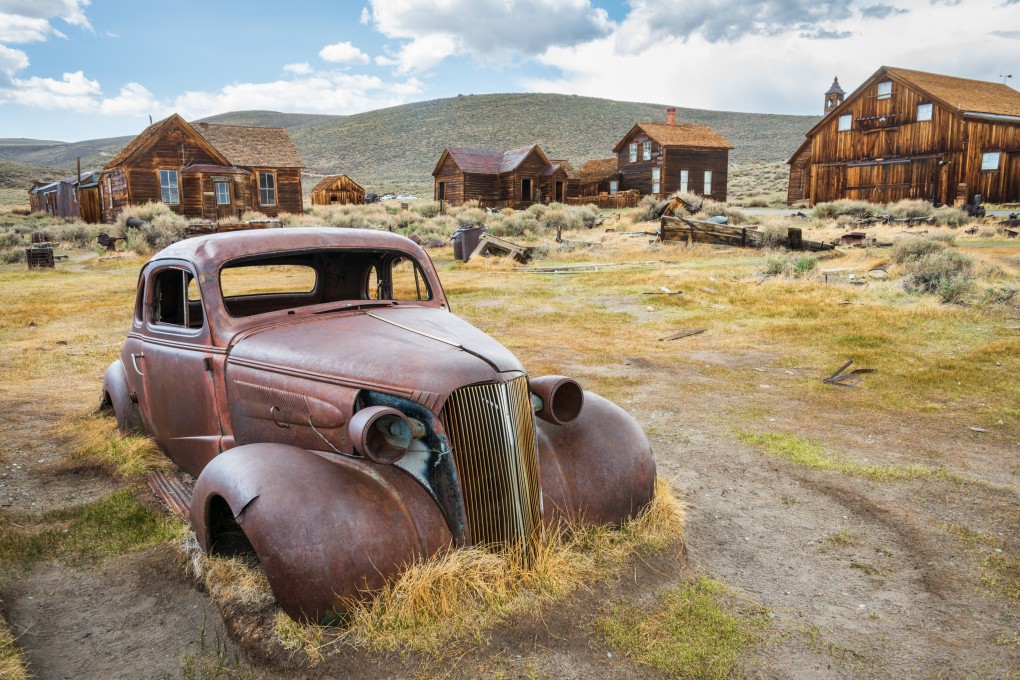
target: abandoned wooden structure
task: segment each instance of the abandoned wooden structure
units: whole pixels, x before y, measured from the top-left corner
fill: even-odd
[[[300,213],[303,209],[301,171],[304,163],[285,129],[208,124],[203,122],[190,124],[177,114],[173,115],[150,126],[127,145],[103,168],[99,183],[102,221],[111,223],[126,206],[161,201],[183,217],[215,221],[238,219],[244,211],[254,210],[272,217],[284,212]]]
[[[762,248],[765,244],[764,234],[756,226],[738,227],[707,220],[698,220],[683,216],[677,217],[663,216],[660,221],[659,239],[663,241],[694,243],[701,243],[741,247]],[[802,230],[796,227],[789,227],[783,245],[792,250],[824,251],[835,249],[832,244],[803,239]]]
[[[442,153],[433,172],[435,186],[433,199],[457,206],[469,201],[477,201],[481,207],[521,209],[533,204],[564,200],[569,192],[569,175],[562,162],[552,162],[536,143],[524,148],[508,151],[447,147]]]
[[[33,211],[45,212],[53,216],[71,219],[80,219],[89,223],[100,223],[99,171],[88,171],[81,174],[47,183],[35,182],[29,192],[30,208]]]
[[[667,123],[638,123],[613,147],[620,176],[618,190],[636,190],[643,195],[666,196],[675,192],[699,194],[720,201],[726,201],[728,174],[728,152],[735,147],[710,127],[702,125],[677,124],[676,109],[671,107],[667,111]]]
[[[886,203],[906,199],[925,199],[939,205],[969,203],[977,195],[990,202],[1020,202],[1020,93],[1006,85],[883,66],[844,99],[837,81],[825,96],[825,115],[807,134],[804,142],[789,159],[788,203],[805,202],[811,205],[844,198]]]
[[[618,157],[614,156],[609,158],[588,160],[578,168],[578,195],[585,197],[603,194],[616,194],[620,189],[620,173],[617,166]]]
[[[311,189],[311,205],[361,205],[365,203],[365,189],[345,174],[327,176]]]

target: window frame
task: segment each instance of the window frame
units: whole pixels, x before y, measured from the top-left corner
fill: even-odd
[[[893,95],[893,84],[891,80],[885,80],[877,83],[876,90],[876,98],[880,100],[887,99],[891,99]],[[883,89],[889,90],[883,93]]]
[[[703,196],[711,196],[712,190],[713,170],[705,170],[704,173]]]
[[[986,151],[982,153],[980,170],[983,172],[994,172],[999,170],[1001,166],[1001,157],[1002,155],[1000,151]],[[988,161],[994,157],[995,163],[994,167],[988,167]]]
[[[161,200],[166,205],[181,205],[179,173],[176,169],[157,169],[160,188]],[[166,173],[167,183],[164,185],[164,173]],[[175,201],[167,199],[175,197]],[[172,177],[172,183],[169,181]]]
[[[657,167],[653,167],[651,173],[652,190],[651,193],[653,194],[657,194],[661,193],[661,168]]]
[[[232,204],[230,193],[230,182],[226,180],[214,180],[214,184],[215,202],[217,206],[228,206]],[[220,189],[222,186],[225,190],[224,196],[226,200],[221,200]]]
[[[680,172],[679,193],[689,193],[689,169],[681,169]]]
[[[646,161],[651,160],[652,144],[651,140],[643,142],[642,155],[642,159]]]
[[[837,120],[837,132],[851,131],[853,126],[853,114],[848,113],[840,115]]]
[[[619,192],[619,180],[615,179],[611,179],[609,182],[609,192],[611,195]]]
[[[637,145],[636,141],[629,144],[629,162],[633,163],[637,161]]]
[[[933,118],[933,103],[929,102],[917,104],[916,120],[919,122],[931,121]],[[927,113],[926,117],[922,117],[922,110],[924,107]]]
[[[159,266],[146,274],[144,282],[142,320],[146,327],[154,332],[193,336],[201,335],[207,324],[206,312],[200,285],[195,289],[200,297],[196,300],[202,324],[192,325],[192,317],[189,295],[189,286],[192,281],[197,282],[198,277],[190,264],[171,262]],[[162,320],[159,314],[160,303],[158,296],[161,288],[158,280],[169,271],[181,272],[181,288],[178,303],[182,305],[183,324]]]
[[[258,177],[259,205],[274,207],[278,205],[277,187],[278,185],[277,180],[276,171],[272,170],[258,170]],[[272,180],[272,187],[263,187],[263,177],[270,177]],[[271,202],[266,202],[263,200],[264,192],[271,192]]]

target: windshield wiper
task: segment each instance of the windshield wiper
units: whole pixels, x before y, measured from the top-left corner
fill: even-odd
[[[342,306],[314,312],[317,315],[368,308],[394,306],[395,302],[391,300],[367,300],[348,303]]]

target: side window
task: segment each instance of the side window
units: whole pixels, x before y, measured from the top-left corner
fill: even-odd
[[[259,182],[259,189],[260,205],[267,206],[272,206],[276,205],[276,178],[274,173],[270,172],[258,172]]]
[[[178,174],[176,170],[161,170],[159,172],[161,195],[162,202],[172,205],[176,205],[180,203],[180,199],[178,178]]]
[[[713,174],[711,170],[706,170],[704,174],[704,187],[703,196],[710,196],[712,192],[712,184]]]
[[[432,296],[427,281],[416,262],[412,258],[395,258],[378,266],[374,265],[369,270],[366,284],[368,299],[376,299],[404,301],[425,301],[430,300]]]
[[[932,103],[923,103],[918,105],[917,110],[917,121],[928,121],[932,120],[932,115],[933,107]]]
[[[689,174],[688,170],[685,169],[680,171],[680,187],[679,189],[680,193],[688,193]]]
[[[848,131],[852,129],[852,123],[853,119],[852,114],[846,114],[840,116],[838,120],[838,131]]]
[[[637,144],[632,142],[629,146],[629,162],[637,162]]]
[[[892,81],[883,81],[878,83],[877,88],[877,99],[888,99],[892,97]]]
[[[986,152],[982,154],[981,170],[986,171],[999,169],[1000,161],[1000,152]]]
[[[152,280],[152,295],[150,321],[155,324],[193,328],[200,328],[203,323],[202,305],[197,285],[191,273],[186,270],[178,268],[169,268],[156,273]]]
[[[645,141],[643,144],[643,160],[651,160],[651,149],[652,145],[651,141]]]

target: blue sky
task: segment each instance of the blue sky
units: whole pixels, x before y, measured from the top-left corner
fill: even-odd
[[[1009,84],[1020,87],[1020,0],[618,0],[388,0],[265,2],[258,0],[155,3],[121,0],[0,0],[0,136],[73,141],[137,133],[149,122],[178,111],[189,120],[232,110],[263,109],[291,112],[346,114],[459,94],[503,92],[553,92],[732,111],[816,114],[834,74],[849,92],[882,64],[1001,82],[1001,75],[1016,74]]]

